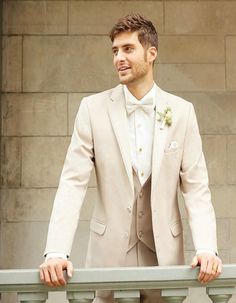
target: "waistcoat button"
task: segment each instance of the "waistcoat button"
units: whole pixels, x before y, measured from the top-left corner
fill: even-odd
[[[144,214],[143,211],[140,211],[138,215],[140,219]]]

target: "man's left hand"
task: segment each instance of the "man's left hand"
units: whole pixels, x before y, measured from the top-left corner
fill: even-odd
[[[204,254],[195,255],[193,259],[191,264],[192,268],[194,268],[199,265],[200,265],[200,269],[198,277],[198,280],[202,283],[207,283],[213,280],[219,276],[221,274],[222,270],[222,262],[220,258],[211,254],[203,253]]]

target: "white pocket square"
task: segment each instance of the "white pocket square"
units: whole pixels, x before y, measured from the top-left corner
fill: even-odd
[[[176,141],[172,141],[169,146],[168,149],[169,151],[173,151],[177,149],[178,147],[178,142]]]

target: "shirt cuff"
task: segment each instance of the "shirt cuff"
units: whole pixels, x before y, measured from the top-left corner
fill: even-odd
[[[215,252],[211,250],[205,249],[201,249],[196,251],[196,255],[205,254],[203,253],[211,254],[215,256],[217,255],[216,252]]]
[[[46,261],[52,258],[61,258],[65,260],[67,260],[67,255],[63,253],[59,253],[55,252],[56,253],[52,252],[54,253],[48,253],[46,256],[45,261]]]

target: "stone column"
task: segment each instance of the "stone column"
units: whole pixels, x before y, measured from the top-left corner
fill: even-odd
[[[214,303],[225,303],[229,302],[230,299],[235,292],[235,287],[221,287],[215,288],[211,287],[213,288],[207,288],[206,291],[209,297],[212,301]]]
[[[162,298],[168,303],[182,303],[184,301],[188,294],[188,289],[165,289],[161,291]]]
[[[46,303],[46,301],[48,298],[48,293],[46,292],[35,293],[27,292],[29,293],[24,292],[26,293],[18,293],[18,299],[20,303]]]
[[[95,296],[94,292],[93,291],[89,292],[85,292],[81,291],[82,292],[74,291],[70,291],[68,292],[67,293],[67,298],[69,302],[70,303],[91,303],[93,300]]]
[[[140,300],[140,291],[138,290],[123,290],[121,291],[115,291],[114,293],[114,297],[118,303],[138,303]]]

